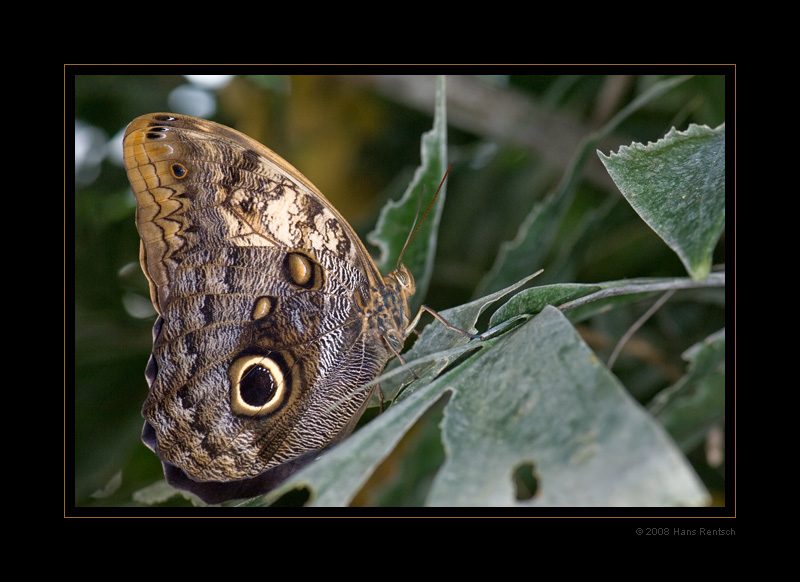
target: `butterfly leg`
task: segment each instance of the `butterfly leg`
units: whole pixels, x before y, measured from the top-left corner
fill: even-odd
[[[422,305],[417,314],[406,329],[404,333],[404,337],[408,337],[412,332],[418,323],[423,313],[424,312],[428,312],[448,329],[461,334],[471,339],[476,339],[480,337],[478,334],[474,334],[455,326],[451,324],[436,311],[426,305]]]

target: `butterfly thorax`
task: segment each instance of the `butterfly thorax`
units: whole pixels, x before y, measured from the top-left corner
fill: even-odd
[[[408,301],[415,291],[415,283],[412,275],[403,264],[399,264],[397,268],[383,277],[383,284],[378,286],[367,293],[357,294],[356,304],[365,316],[366,325],[386,341],[391,351],[396,355],[402,350],[410,317]]]

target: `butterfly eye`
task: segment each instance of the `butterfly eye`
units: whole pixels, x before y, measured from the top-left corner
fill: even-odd
[[[415,285],[413,277],[404,265],[401,264],[397,269],[390,274],[393,276],[407,297],[413,295],[415,292]]]

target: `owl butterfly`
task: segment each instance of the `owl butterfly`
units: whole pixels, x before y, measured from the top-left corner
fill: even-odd
[[[402,264],[383,278],[352,228],[311,182],[278,155],[247,136],[211,121],[161,112],[139,117],[128,126],[124,139],[124,161],[137,203],[136,223],[141,237],[140,260],[158,316],[153,330],[154,346],[145,374],[151,390],[143,406],[143,442],[161,458],[167,482],[213,503],[257,495],[270,489],[352,431],[373,391],[363,389],[401,349],[410,329],[408,299],[415,291],[413,277]]]

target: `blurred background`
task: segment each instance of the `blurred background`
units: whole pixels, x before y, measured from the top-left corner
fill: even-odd
[[[150,352],[155,314],[138,260],[139,241],[134,222],[134,200],[122,165],[121,138],[127,123],[141,114],[163,111],[204,117],[228,125],[265,144],[305,174],[351,223],[362,238],[373,228],[380,207],[403,193],[420,159],[420,136],[432,127],[435,76],[192,75],[67,75],[67,95],[74,81],[75,103],[75,505],[133,505],[131,493],[161,478],[160,461],[140,443],[141,408],[147,389],[143,371]],[[558,184],[582,140],[662,77],[645,75],[546,75],[447,76],[447,103],[450,173],[434,274],[426,303],[439,310],[463,303],[488,289],[483,281],[504,241],[513,240],[528,213]],[[631,277],[686,276],[678,259],[626,204],[595,154],[586,163],[575,197],[543,264],[530,265],[530,272],[546,269],[536,283],[573,282],[590,283]],[[614,370],[637,399],[644,403],[686,371],[680,353],[724,325],[724,304],[697,313],[696,303],[682,307],[679,301],[654,319],[659,341],[650,341],[645,328]],[[691,122],[715,127],[725,121],[725,75],[697,75],[629,117],[599,148],[607,154],[633,142],[657,141],[673,126],[683,131]],[[601,356],[649,304],[623,318],[593,322],[581,331]],[[702,449],[691,459],[709,487],[722,478],[720,466],[711,467]],[[714,260],[724,264],[724,235]]]

